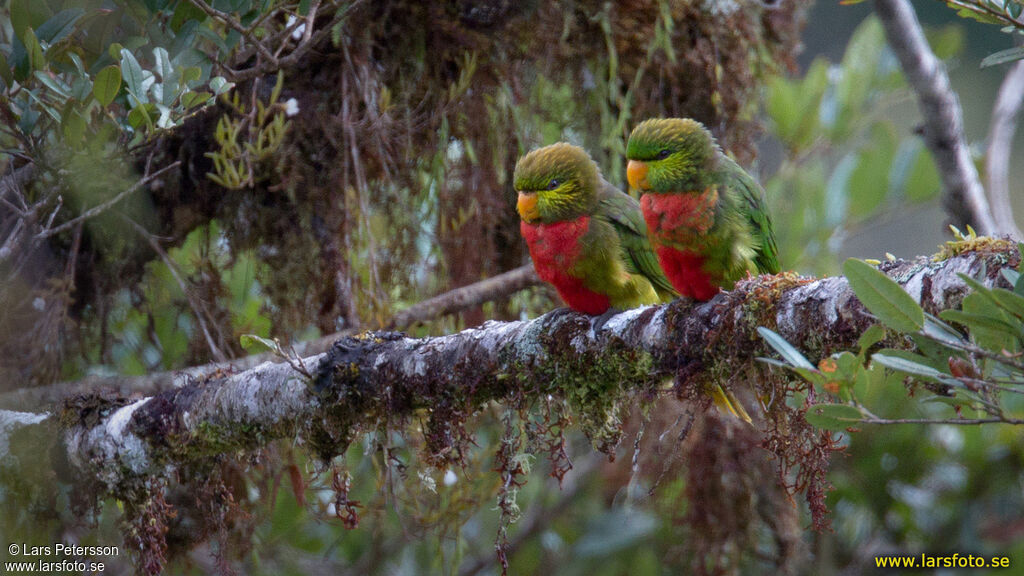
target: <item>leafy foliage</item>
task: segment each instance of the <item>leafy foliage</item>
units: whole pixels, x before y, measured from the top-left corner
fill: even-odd
[[[822,273],[835,273],[833,262],[845,235],[889,209],[900,204],[924,202],[935,197],[940,189],[938,174],[931,156],[919,139],[909,134],[902,136],[894,123],[881,112],[910,96],[894,57],[885,44],[882,26],[875,17],[868,17],[856,28],[840,63],[834,64],[821,57],[816,58],[802,78],[775,77],[768,81],[766,109],[774,134],[787,151],[780,168],[765,184],[772,214],[788,214],[786,225],[776,227],[781,250],[780,260],[797,269],[810,269]],[[950,57],[962,44],[961,33],[955,28],[945,28],[931,35],[937,53]]]
[[[1024,11],[1024,4],[1019,0],[946,0],[946,4],[956,11],[957,15],[963,18],[974,20],[982,23],[999,25],[1004,33],[1024,35],[1024,20],[1021,15]],[[981,61],[981,67],[992,66],[1018,60],[1024,58],[1024,46],[1017,46],[991,54]]]

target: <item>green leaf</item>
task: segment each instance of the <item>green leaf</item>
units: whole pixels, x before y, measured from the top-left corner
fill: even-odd
[[[202,72],[200,68],[195,66],[191,66],[184,69],[182,73],[181,82],[186,85],[190,84],[197,81],[201,78]]]
[[[62,128],[66,142],[71,145],[75,145],[81,143],[83,139],[87,125],[86,121],[78,112],[71,110],[67,110],[63,115],[63,119]]]
[[[974,400],[964,397],[937,396],[930,396],[920,401],[923,403],[939,403],[957,407],[967,407],[975,410],[977,405]]]
[[[1020,340],[1022,336],[1021,323],[997,305],[991,293],[975,291],[967,295],[962,302],[962,311],[954,310],[945,311],[941,314],[945,319],[961,323],[969,328],[971,339],[980,347],[997,352],[1004,350],[1015,352],[1020,349]]]
[[[983,68],[997,65],[1018,60],[1024,58],[1024,46],[1017,46],[991,54],[982,60],[980,66]]]
[[[144,125],[150,129],[154,129],[152,115],[155,111],[155,106],[150,103],[146,104],[136,104],[131,110],[128,115],[128,122],[134,129],[138,130]]]
[[[87,76],[81,76],[76,78],[75,78],[71,87],[71,100],[80,103],[88,103],[91,99],[93,83]]]
[[[1008,290],[1000,288],[993,288],[990,293],[1000,307],[1019,319],[1024,320],[1024,297]],[[1010,271],[1003,268],[1003,272]]]
[[[27,28],[23,38],[24,45],[28,56],[29,70],[42,70],[46,68],[46,63],[41,46],[35,33],[31,28]]]
[[[121,87],[121,73],[120,68],[116,65],[111,65],[104,68],[97,74],[93,88],[93,94],[101,106],[105,107],[109,106],[116,96]]]
[[[121,56],[121,73],[127,89],[142,104],[148,102],[143,85],[144,78],[142,69],[135,57],[128,49],[123,48],[120,52]]]
[[[958,55],[962,52],[965,42],[965,33],[963,27],[958,24],[950,24],[940,28],[930,29],[926,30],[926,37],[933,51],[938,58],[942,60],[947,60]]]
[[[952,327],[933,315],[926,313],[923,333],[935,340],[951,346],[964,345],[969,343],[962,334]]]
[[[778,334],[771,330],[765,327],[758,327],[757,330],[763,339],[785,359],[788,363],[794,367],[815,370],[817,369],[794,347]]]
[[[939,371],[925,363],[926,359],[905,351],[887,350],[873,355],[872,362],[890,369],[930,381],[963,388],[963,383],[951,376]]]
[[[901,192],[908,202],[922,202],[934,198],[941,189],[941,182],[938,172],[931,154],[919,139],[909,139],[902,143],[895,159],[892,173],[891,182],[896,193]]]
[[[874,324],[864,331],[858,340],[858,344],[859,354],[862,355],[872,346],[876,344],[885,338],[886,334],[885,328],[880,324]]]
[[[859,162],[859,155],[852,152],[843,156],[832,172],[825,187],[824,194],[825,209],[824,214],[824,224],[830,228],[841,226],[847,220],[847,214],[850,203],[850,180]]]
[[[914,299],[902,289],[900,285],[872,266],[858,259],[850,258],[844,262],[843,271],[857,297],[868,309],[873,314],[889,327],[902,332],[912,332],[920,330],[924,324],[924,312]]]
[[[61,116],[59,111],[49,104],[41,99],[35,92],[27,89],[26,93],[39,107],[42,111],[46,112],[49,116],[59,124],[62,120]]]
[[[768,88],[766,109],[775,127],[775,135],[790,148],[800,150],[808,146],[816,133],[820,122],[819,110],[828,82],[828,62],[823,58],[817,58],[812,63],[802,81],[786,79],[778,75],[768,81]]]
[[[207,18],[207,14],[200,8],[191,2],[178,2],[171,19],[170,26],[172,30],[177,34],[184,25],[189,21],[202,22]]]
[[[191,91],[183,94],[181,101],[183,108],[190,109],[197,106],[205,104],[212,98],[212,94],[204,91],[196,92],[192,92]]]
[[[178,82],[178,75],[172,65],[167,50],[161,47],[156,47],[153,51],[155,62],[155,71],[160,77],[159,79],[163,89],[163,94],[162,103],[169,106],[177,96],[176,90]]]
[[[1015,270],[1007,268],[1003,268],[1000,272],[1004,279],[1006,279],[1010,286],[1015,288],[1020,279],[1020,273]]]
[[[848,187],[849,211],[852,217],[862,219],[874,214],[885,199],[889,189],[889,179],[890,171],[896,151],[897,139],[894,126],[888,122],[875,124],[871,130],[871,140],[859,152],[857,165],[850,176]]]
[[[0,78],[5,84],[7,88],[14,84],[14,77],[12,69],[5,54],[0,50]]]
[[[834,431],[844,431],[849,427],[857,424],[866,416],[859,408],[846,404],[813,404],[808,410],[805,415],[806,420],[815,427],[822,429]]]
[[[999,25],[1003,24],[1003,21],[994,16],[985,13],[972,10],[965,8],[961,8],[955,4],[947,3],[951,8],[957,9],[957,15],[966,19],[971,19],[982,23]]]
[[[281,347],[277,342],[271,339],[262,337],[255,334],[243,334],[240,338],[241,347],[249,353],[257,353],[265,350],[281,352]]]
[[[85,10],[78,8],[70,8],[62,11],[58,13],[37,28],[36,33],[39,40],[49,45],[55,44],[69,35],[74,31],[75,25],[81,17],[85,14]]]
[[[840,67],[841,75],[836,86],[837,108],[836,120],[831,131],[834,140],[845,140],[855,128],[856,119],[861,118],[870,93],[875,87],[880,58],[885,48],[884,32],[877,17],[869,16],[857,27],[847,45]]]
[[[66,99],[70,97],[70,87],[65,85],[48,72],[41,70],[34,71],[34,77],[48,88],[63,98]]]
[[[209,84],[210,89],[211,89],[216,97],[234,87],[234,83],[228,81],[224,78],[220,76],[217,76],[210,79]]]
[[[125,48],[119,43],[114,41],[108,48],[108,55],[110,56],[111,60],[118,61],[121,59],[121,51]]]
[[[50,6],[51,2],[36,0],[12,0],[5,4],[9,6],[10,12],[10,24],[15,36],[20,37],[26,28],[37,28],[43,24],[54,15]]]

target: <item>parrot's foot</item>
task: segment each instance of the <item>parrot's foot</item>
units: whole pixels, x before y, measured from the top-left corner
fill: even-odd
[[[562,307],[551,311],[546,314],[549,322],[553,322],[559,320],[563,316],[577,313],[572,308],[566,307]]]
[[[604,313],[596,317],[593,321],[593,327],[595,334],[601,331],[605,323],[614,316],[624,311],[613,307],[611,307]]]

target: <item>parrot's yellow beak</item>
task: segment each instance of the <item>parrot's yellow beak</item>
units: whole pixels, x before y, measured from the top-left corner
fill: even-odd
[[[535,193],[518,192],[517,210],[522,220],[529,223],[538,220],[540,216],[538,205],[538,195]]]
[[[648,169],[648,165],[643,162],[635,160],[629,160],[627,167],[627,179],[631,188],[637,189],[643,191],[649,190],[650,186],[647,180]]]

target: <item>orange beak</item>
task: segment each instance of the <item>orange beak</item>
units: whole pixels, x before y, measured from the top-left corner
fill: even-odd
[[[540,216],[538,206],[538,197],[536,193],[530,193],[518,192],[517,210],[522,220],[529,223],[538,220]]]
[[[647,180],[648,169],[648,165],[643,162],[635,160],[629,160],[627,167],[627,179],[631,188],[637,189],[643,191],[649,190],[650,186]]]

